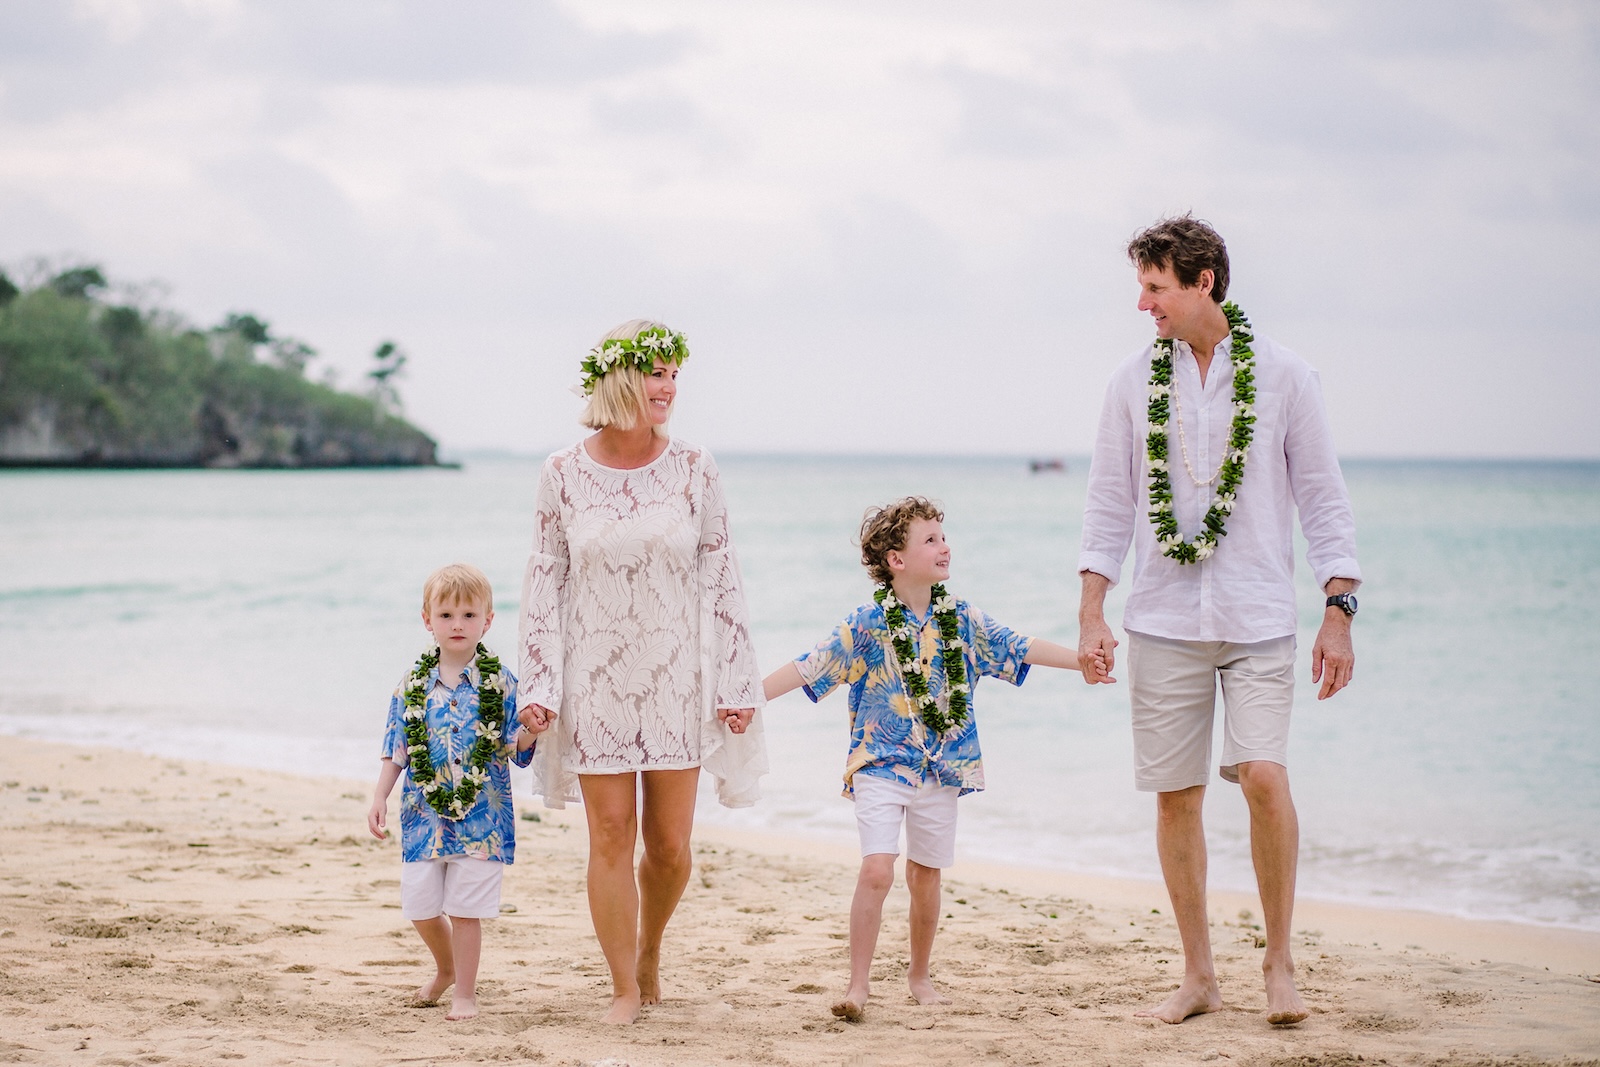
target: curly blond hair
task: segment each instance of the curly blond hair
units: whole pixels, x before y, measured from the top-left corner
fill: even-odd
[[[935,502],[921,496],[908,496],[884,506],[869,508],[864,516],[859,534],[862,562],[876,584],[889,585],[893,576],[887,564],[887,556],[890,551],[902,551],[906,548],[910,524],[919,518],[940,522],[944,521],[944,513]]]

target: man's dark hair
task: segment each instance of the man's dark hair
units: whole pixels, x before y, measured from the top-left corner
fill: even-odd
[[[1164,219],[1135,235],[1129,243],[1127,251],[1131,261],[1141,268],[1171,269],[1182,287],[1188,288],[1197,285],[1203,270],[1210,269],[1214,276],[1210,297],[1218,304],[1224,303],[1229,285],[1229,262],[1225,244],[1221,236],[1207,223],[1187,214],[1179,217]]]

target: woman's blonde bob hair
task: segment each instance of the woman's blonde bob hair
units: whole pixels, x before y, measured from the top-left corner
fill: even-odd
[[[608,426],[631,431],[644,418],[646,401],[645,388],[646,374],[633,366],[619,365],[598,379],[579,418],[580,425],[597,430]],[[643,330],[657,328],[671,331],[664,324],[654,320],[634,319],[620,324],[599,338],[597,346],[609,340],[632,340]],[[656,434],[664,437],[669,435],[666,423],[653,428]]]

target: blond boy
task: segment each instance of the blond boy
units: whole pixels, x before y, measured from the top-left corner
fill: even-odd
[[[457,563],[432,573],[424,585],[422,619],[436,644],[422,655],[394,692],[389,707],[380,773],[367,821],[371,834],[386,838],[388,800],[396,780],[405,775],[400,811],[402,856],[401,905],[434,957],[437,973],[415,993],[420,1005],[433,1005],[454,985],[448,1021],[464,1020],[477,1015],[475,986],[481,951],[481,920],[499,915],[502,867],[513,862],[516,836],[507,757],[526,767],[542,724],[519,726],[515,708],[516,678],[480,642],[493,620],[492,589],[479,569]]]

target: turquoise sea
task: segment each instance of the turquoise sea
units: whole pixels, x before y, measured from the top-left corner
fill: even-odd
[[[371,778],[389,690],[424,644],[417,603],[424,574],[444,561],[472,561],[490,573],[502,600],[490,644],[513,648],[517,591],[529,538],[538,460],[478,456],[459,469],[310,472],[0,472],[0,734],[63,739],[251,766]],[[1347,462],[1364,570],[1355,685],[1330,702],[1314,701],[1307,662],[1321,603],[1302,567],[1301,689],[1290,766],[1302,820],[1304,896],[1600,930],[1600,534],[1600,463]],[[721,456],[764,670],[812,645],[870,591],[850,540],[865,506],[911,492],[942,500],[955,556],[951,586],[1014,628],[1067,643],[1075,642],[1076,558],[1087,462],[1071,460],[1066,474],[1030,474],[1023,459],[884,459]],[[1041,669],[1020,689],[986,681],[976,698],[990,789],[962,801],[962,857],[1155,879],[1151,798],[1132,790],[1125,691]],[[850,806],[837,795],[846,739],[843,695],[814,706],[796,693],[767,710],[772,771],[758,807],[733,813],[704,802],[702,819],[843,841],[854,840]],[[1217,782],[1208,796],[1213,885],[1251,889],[1245,810],[1236,787]]]

